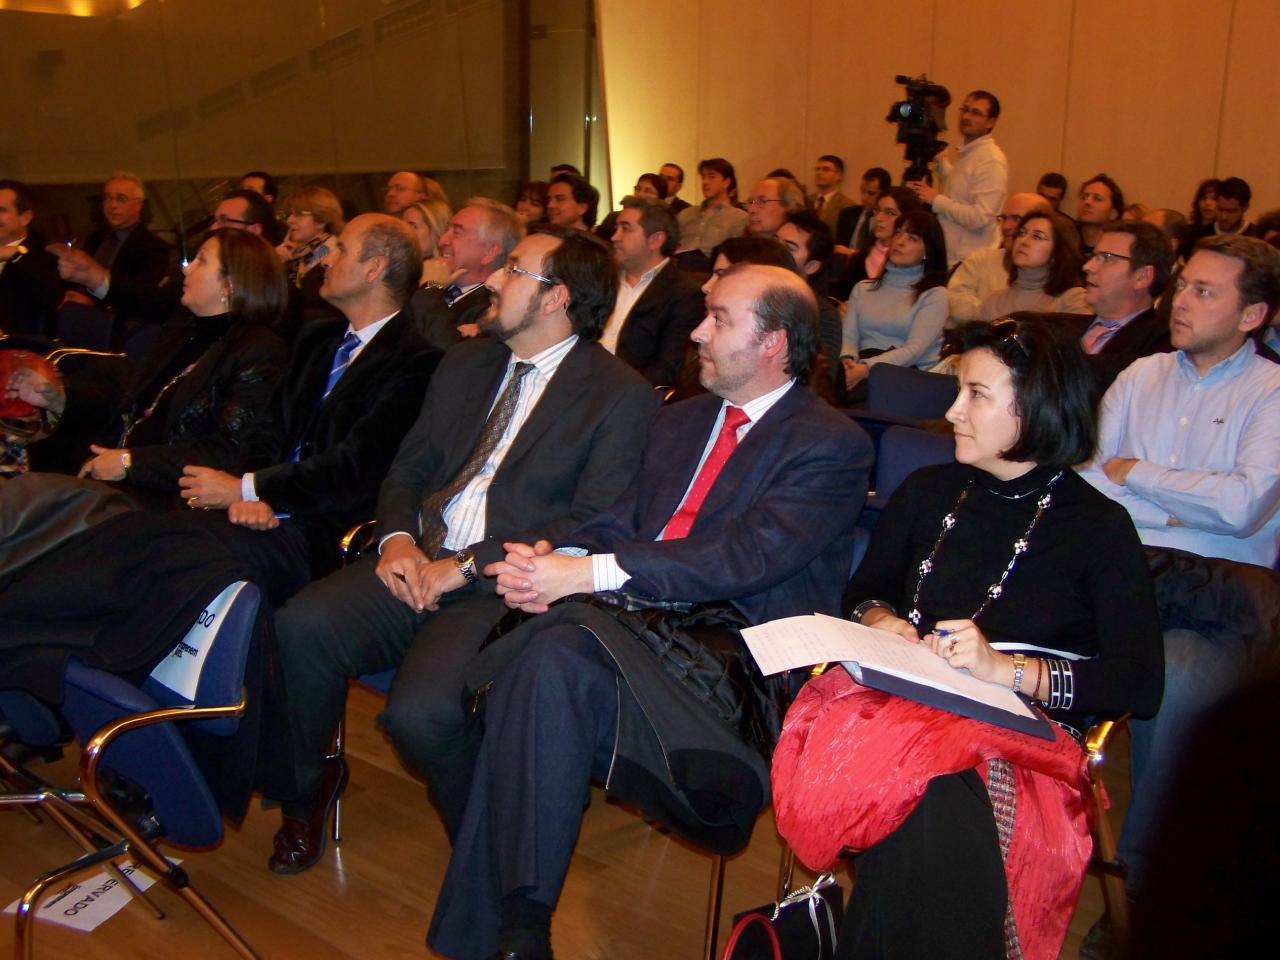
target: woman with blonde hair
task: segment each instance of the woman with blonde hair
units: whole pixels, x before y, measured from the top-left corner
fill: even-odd
[[[452,214],[447,202],[429,198],[408,204],[401,213],[401,219],[411,227],[418,239],[423,258],[421,286],[432,285],[447,286],[451,278],[451,271],[447,263],[439,256],[438,243],[447,228]]]

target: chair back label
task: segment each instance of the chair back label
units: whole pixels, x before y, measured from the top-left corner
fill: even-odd
[[[150,675],[151,679],[161,684],[188,701],[195,701],[201,673],[207,656],[238,594],[246,585],[246,581],[238,581],[227,586],[198,616],[184,638],[177,643],[169,655],[156,666]]]

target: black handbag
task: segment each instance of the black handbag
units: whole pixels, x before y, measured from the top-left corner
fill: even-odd
[[[834,955],[843,914],[843,891],[832,874],[822,874],[812,885],[797,889],[778,902],[765,905],[737,914],[723,954],[723,960],[831,960]]]

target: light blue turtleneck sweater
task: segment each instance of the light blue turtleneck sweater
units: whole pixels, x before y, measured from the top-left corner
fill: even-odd
[[[938,363],[943,333],[949,309],[946,286],[928,289],[916,299],[912,286],[923,277],[923,264],[902,268],[887,262],[884,278],[878,289],[873,288],[874,280],[862,281],[853,288],[844,317],[842,355],[859,358],[863,350],[876,349],[886,351],[864,362],[870,364],[883,362],[926,369]]]

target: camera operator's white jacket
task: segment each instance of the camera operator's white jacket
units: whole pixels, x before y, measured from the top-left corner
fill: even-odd
[[[946,240],[948,264],[954,265],[976,250],[998,246],[1000,234],[996,218],[1006,198],[1008,186],[1008,166],[1005,154],[988,133],[959,148],[954,162],[944,158],[937,163],[939,193],[932,203],[933,211],[940,221]]]

